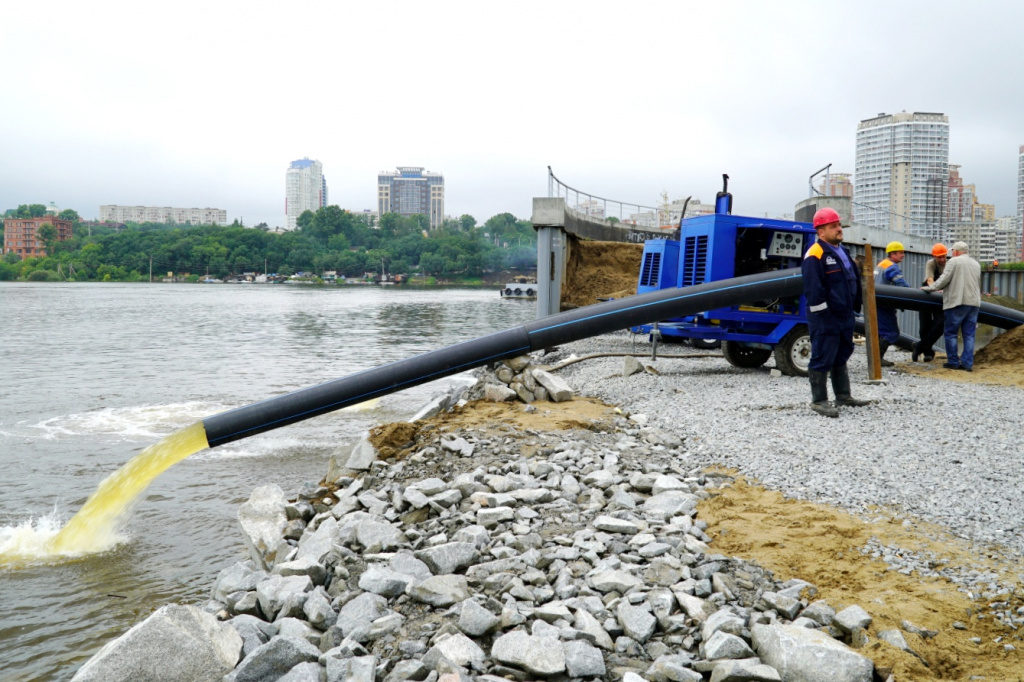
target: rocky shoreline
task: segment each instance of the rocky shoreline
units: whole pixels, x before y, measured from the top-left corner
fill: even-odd
[[[290,500],[277,485],[260,487],[238,513],[252,556],[219,573],[207,604],[166,606],[100,651],[76,673],[74,680],[169,679],[325,681],[623,680],[627,682],[777,680],[895,680],[886,658],[867,654],[889,648],[930,665],[915,649],[940,634],[932,624],[904,620],[899,628],[872,629],[871,605],[838,603],[821,598],[817,586],[801,579],[779,580],[756,563],[718,553],[697,507],[733,479],[729,473],[714,473],[691,456],[694,445],[664,423],[643,414],[609,410],[605,419],[561,431],[500,426],[425,428],[398,437],[386,460],[369,440],[355,446],[343,465]],[[460,400],[513,401],[524,413],[544,409],[527,403],[538,398],[566,402],[577,387],[594,388],[594,374],[563,378],[538,367],[538,357],[518,359],[479,374],[480,381],[464,395],[446,395],[430,408],[439,412]],[[658,374],[637,358],[614,358],[616,375]],[[991,600],[978,607],[1006,620],[1009,633],[1024,617]],[[549,368],[573,362],[566,354],[542,359]],[[1008,637],[999,649],[1008,655],[1017,653]],[[885,546],[868,548],[884,556]],[[895,561],[915,562],[901,553]]]

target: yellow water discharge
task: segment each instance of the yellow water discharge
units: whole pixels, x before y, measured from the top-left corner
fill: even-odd
[[[141,452],[122,467],[104,480],[75,516],[54,536],[42,548],[47,555],[74,555],[102,551],[116,543],[119,518],[130,506],[134,499],[160,474],[174,464],[203,449],[209,447],[204,426],[201,421],[172,434]]]

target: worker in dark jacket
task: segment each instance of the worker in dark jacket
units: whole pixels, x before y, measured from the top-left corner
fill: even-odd
[[[924,355],[924,362],[931,362],[934,358],[933,346],[944,333],[944,318],[942,308],[922,308],[919,312],[919,328],[921,336],[912,353],[912,361],[917,362],[920,355]],[[947,261],[948,251],[945,245],[937,242],[932,249],[933,258],[926,262],[925,269],[925,278],[921,286],[930,286],[942,275]]]
[[[903,244],[897,241],[892,241],[886,245],[886,258],[879,263],[876,272],[876,283],[897,286],[909,287],[902,273],[900,263],[904,260],[905,252]],[[896,308],[880,303],[877,308],[877,321],[880,352],[880,362],[882,366],[893,366],[892,362],[885,359],[884,355],[889,347],[897,342],[900,336],[897,317]]]
[[[808,325],[812,349],[808,372],[812,396],[811,409],[824,416],[838,417],[838,405],[863,406],[870,402],[852,398],[847,363],[853,351],[854,318],[862,303],[862,292],[859,274],[849,254],[842,245],[843,233],[838,213],[830,208],[823,208],[814,213],[813,224],[817,232],[817,241],[807,250],[802,263],[803,286],[808,316]],[[828,401],[827,382],[829,371],[831,375],[836,407],[831,406]]]

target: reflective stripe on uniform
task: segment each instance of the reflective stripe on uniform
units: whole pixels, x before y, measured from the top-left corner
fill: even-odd
[[[809,306],[808,309],[811,312],[818,312],[827,309],[828,305],[827,302],[823,302],[823,303],[816,305]]]

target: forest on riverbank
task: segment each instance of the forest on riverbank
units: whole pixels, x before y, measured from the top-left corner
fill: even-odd
[[[43,281],[139,281],[160,280],[172,273],[175,280],[224,279],[244,273],[274,273],[285,276],[306,272],[313,278],[333,270],[339,279],[402,274],[415,276],[422,281],[462,282],[483,281],[490,272],[533,272],[536,266],[536,238],[530,222],[506,213],[495,214],[481,225],[470,215],[445,221],[440,228],[430,230],[426,216],[382,215],[372,226],[366,216],[353,214],[334,205],[300,215],[296,231],[272,232],[264,225],[180,225],[152,223],[112,225],[79,220],[76,211],[64,211],[60,217],[74,220],[72,240],[46,242],[47,257],[23,259],[12,252],[0,258],[0,280]],[[28,206],[7,211],[8,218],[26,213]]]

